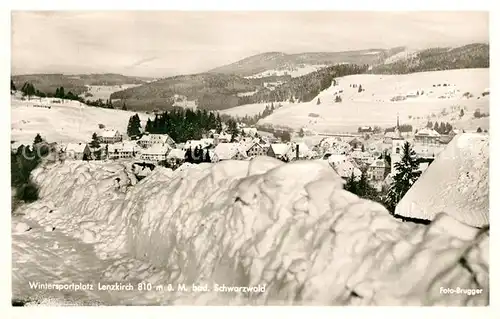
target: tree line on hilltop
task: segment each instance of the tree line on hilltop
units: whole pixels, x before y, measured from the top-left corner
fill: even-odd
[[[211,112],[199,109],[195,111],[188,109],[177,108],[172,110],[164,112],[160,114],[156,114],[154,120],[148,119],[145,126],[145,132],[156,134],[168,134],[171,138],[177,142],[186,142],[187,140],[200,139],[209,131],[212,129],[219,133],[222,131],[222,120],[218,113]],[[140,121],[137,114],[130,118],[129,124],[128,135],[131,136],[140,134]],[[236,133],[236,122],[228,123],[231,133]]]

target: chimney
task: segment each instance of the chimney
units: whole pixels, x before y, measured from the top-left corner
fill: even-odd
[[[299,157],[299,146],[297,143],[296,148],[296,158],[298,161]]]

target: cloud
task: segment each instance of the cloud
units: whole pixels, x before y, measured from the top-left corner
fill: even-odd
[[[404,45],[414,47],[458,45],[467,43],[488,41],[488,12],[274,12],[143,12],[63,12],[51,11],[45,12],[12,12],[12,70],[18,73],[49,72],[65,73],[110,72],[149,76],[165,76],[183,73],[201,72],[254,54],[271,51],[291,53],[319,51],[340,51],[357,49],[386,48]]]

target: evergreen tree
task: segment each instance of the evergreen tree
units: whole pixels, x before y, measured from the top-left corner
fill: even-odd
[[[319,105],[321,104],[320,97],[319,99],[318,97],[317,102],[316,104]]]
[[[436,121],[433,128],[436,132],[439,132],[439,125],[437,121]]]
[[[122,108],[122,110],[126,111],[127,109],[125,102],[124,101]]]
[[[35,145],[39,143],[43,142],[43,140],[39,133],[35,136],[34,141],[33,145],[34,144]]]
[[[304,131],[304,130],[302,127],[299,131],[299,137],[304,137],[305,136]]]
[[[446,126],[445,123],[441,122],[439,127],[439,131],[437,131],[441,134],[445,134],[446,130]]]
[[[220,134],[222,131],[222,123],[219,113],[217,113],[216,122],[216,132]]]
[[[428,121],[426,127],[427,128],[432,129],[433,127],[433,123],[430,121]]]
[[[29,82],[25,82],[21,90],[24,96],[28,96],[28,100],[30,100],[31,96],[35,95],[36,91],[35,87],[30,83]]]
[[[186,151],[185,153],[185,157],[184,161],[187,163],[192,163],[193,161],[192,150],[190,146]]]
[[[354,173],[351,173],[351,174],[344,185],[344,189],[354,194],[357,194],[357,186]]]
[[[286,131],[283,131],[281,135],[281,140],[284,142],[290,142],[291,138],[290,132]]]
[[[16,91],[16,87],[13,80],[11,78],[10,90],[12,91]]]
[[[145,129],[146,132],[152,133],[153,129],[153,121],[152,123],[151,119],[148,118]]]
[[[136,136],[140,135],[141,131],[141,128],[140,119],[137,113],[136,115],[131,116],[127,127],[127,134],[129,137]]]
[[[82,160],[87,161],[89,161],[89,155],[88,157],[87,153],[84,153]]]
[[[419,162],[416,156],[416,152],[412,148],[409,142],[406,142],[403,146],[402,152],[403,156],[399,162],[394,164],[395,166],[396,172],[386,198],[386,205],[392,213],[394,213],[394,209],[399,202],[411,187],[421,174],[419,170]]]
[[[478,126],[477,133],[482,133],[483,131],[480,126],[479,128]]]
[[[359,93],[363,91],[362,86],[363,85],[359,85],[358,89],[358,93]]]
[[[94,132],[92,135],[92,140],[90,144],[89,145],[90,147],[95,148],[99,148],[100,146],[99,140],[97,134]]]
[[[205,156],[204,161],[209,163],[211,162],[210,153],[209,155],[209,151],[207,148]]]
[[[462,108],[460,111],[460,114],[459,115],[461,119],[464,115],[464,111]]]
[[[342,99],[338,94],[335,98],[335,102],[338,103],[342,102]]]
[[[453,129],[453,126],[449,123],[447,122],[445,126],[446,126],[446,132],[445,132],[446,134],[450,133]]]

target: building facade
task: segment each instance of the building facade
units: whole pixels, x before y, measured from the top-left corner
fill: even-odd
[[[99,136],[99,141],[103,143],[108,144],[117,143],[122,141],[122,135],[116,130],[106,130],[102,132],[100,138]]]

